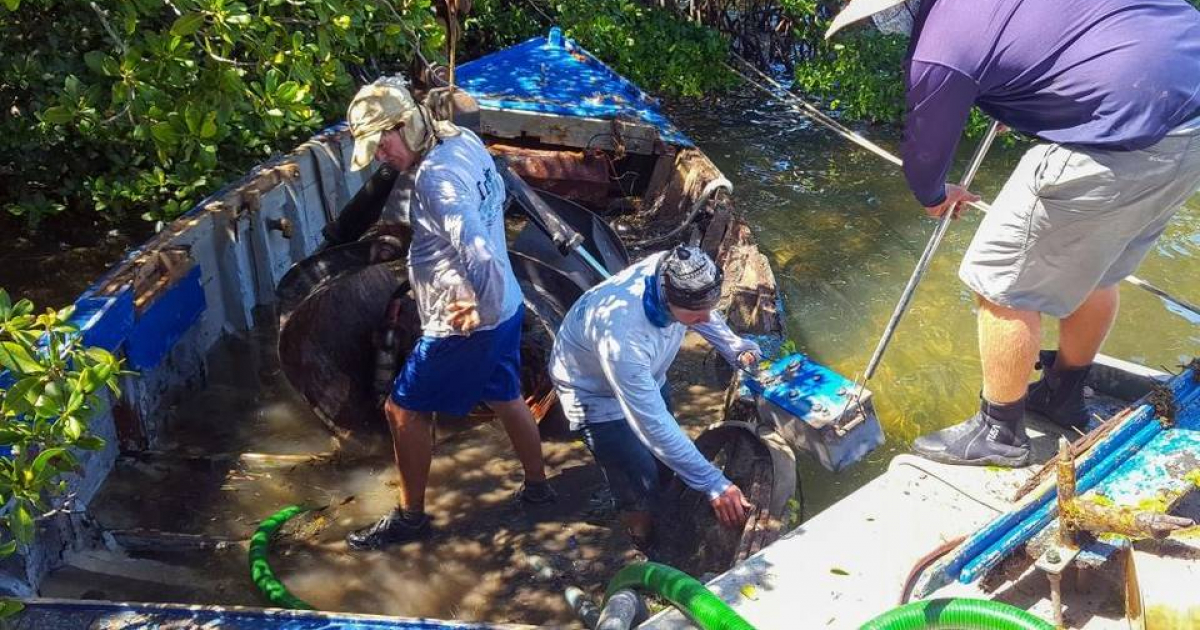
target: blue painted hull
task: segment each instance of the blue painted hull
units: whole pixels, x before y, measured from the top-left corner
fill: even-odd
[[[31,600],[26,602],[26,611],[4,627],[16,630],[122,630],[169,628],[209,628],[225,630],[377,630],[489,629],[518,628],[513,626],[459,623],[437,620],[319,612],[218,606],[195,606],[168,604],[58,600]]]

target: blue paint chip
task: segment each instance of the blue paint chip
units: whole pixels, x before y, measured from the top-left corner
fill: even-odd
[[[200,282],[201,270],[196,266],[143,312],[134,322],[126,343],[126,355],[130,368],[137,370],[153,369],[168,354],[175,344],[200,318],[206,307],[206,299]]]
[[[555,28],[548,37],[538,37],[461,65],[456,72],[456,84],[476,98],[482,108],[523,111],[565,116],[610,119],[618,118],[639,121],[655,128],[664,142],[687,147],[695,145],[662,114],[656,100],[646,94],[634,84],[606,66]]]
[[[134,308],[132,290],[127,287],[115,296],[84,295],[75,302],[75,312],[70,321],[80,329],[83,345],[89,347],[99,347],[114,353],[127,338],[134,325]]]

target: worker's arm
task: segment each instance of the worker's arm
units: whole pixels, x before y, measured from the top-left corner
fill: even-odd
[[[962,133],[978,92],[977,84],[967,75],[942,65],[913,60],[906,75],[906,96],[907,108],[902,146],[903,168],[906,179],[916,198],[927,208],[937,208],[947,201],[947,177]],[[956,186],[952,186],[949,194],[957,196]]]
[[[710,321],[690,327],[712,345],[732,365],[745,368],[745,362],[739,358],[749,353],[756,360],[760,359],[762,354],[760,347],[754,341],[740,337],[732,331],[721,313],[715,310],[710,313]]]
[[[505,283],[505,251],[497,251],[489,242],[489,221],[503,221],[503,187],[471,194],[471,190],[456,174],[448,172],[433,172],[421,181],[426,208],[434,230],[451,244],[456,254],[446,265],[439,283],[446,287],[455,287],[451,292],[453,299],[448,307],[453,322],[455,309],[471,309],[476,313],[473,324],[459,329],[468,332],[476,326],[497,324],[501,313]]]
[[[710,500],[717,498],[731,485],[729,480],[699,452],[692,441],[683,431],[667,408],[660,389],[652,377],[649,362],[632,344],[622,343],[614,339],[600,344],[602,370],[632,429],[642,443],[661,461],[677,474],[688,487],[706,494]]]

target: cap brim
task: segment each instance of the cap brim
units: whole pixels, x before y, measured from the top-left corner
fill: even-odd
[[[826,39],[830,38],[841,29],[853,23],[869,17],[874,14],[903,2],[905,0],[851,0],[844,9],[835,16],[825,34]]]
[[[351,163],[351,170],[354,171],[362,170],[371,164],[374,158],[382,132],[377,131],[368,133],[355,137],[354,150]]]

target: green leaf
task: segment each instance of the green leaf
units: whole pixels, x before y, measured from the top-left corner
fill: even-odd
[[[176,19],[172,26],[170,31],[173,36],[180,37],[187,37],[198,31],[203,25],[206,17],[200,13],[189,13],[183,15]]]
[[[104,448],[105,442],[103,439],[95,436],[86,436],[79,439],[75,444],[76,447],[85,450],[100,450]]]
[[[0,343],[0,365],[15,373],[22,374],[38,374],[44,372],[45,368],[35,360],[24,347],[14,342],[7,341]]]
[[[38,376],[29,376],[18,381],[5,393],[2,408],[5,415],[20,415],[29,413],[32,409],[30,393],[41,382]]]
[[[276,99],[283,102],[293,102],[297,100],[297,96],[300,92],[300,85],[294,81],[286,81],[278,86],[275,92]]]
[[[23,544],[27,544],[32,542],[34,533],[34,521],[25,501],[19,499],[10,518],[10,525],[13,534],[17,541]]]
[[[0,321],[6,321],[8,318],[12,310],[12,302],[7,292],[0,288]]]
[[[9,11],[16,11],[19,7],[21,3],[21,0],[4,0],[4,4]]]
[[[73,111],[63,106],[55,106],[47,109],[42,112],[42,119],[47,123],[55,125],[68,123],[74,119],[75,115]]]
[[[98,74],[106,76],[113,76],[112,70],[116,69],[116,62],[110,56],[99,50],[93,50],[88,52],[84,56],[84,60],[89,69]]]
[[[96,369],[89,367],[81,371],[77,383],[76,390],[86,394],[93,393],[103,385],[103,380]]]
[[[0,618],[5,618],[10,617],[24,610],[25,606],[23,603],[17,600],[5,600],[0,603]],[[20,0],[6,0],[6,2],[20,2]]]
[[[26,316],[33,312],[34,306],[30,300],[26,299],[23,299],[14,304],[11,316],[13,318]]]
[[[111,353],[104,349],[99,347],[90,347],[86,349],[86,355],[93,360],[99,363],[110,363],[113,361],[113,357]]]
[[[17,540],[11,540],[6,543],[0,545],[0,558],[7,557],[15,553],[17,546]]]
[[[171,124],[168,122],[163,121],[154,124],[151,128],[151,133],[157,142],[164,145],[175,145],[178,141],[178,136]]]
[[[71,415],[61,419],[63,423],[63,435],[69,440],[73,442],[79,441],[86,428],[83,423],[78,417]]]
[[[62,456],[66,452],[63,447],[47,449],[41,452],[32,463],[31,468],[35,476],[45,470],[47,465],[51,463],[54,458]]]
[[[206,117],[199,131],[199,137],[202,139],[210,139],[216,136],[218,131],[215,112],[210,112]]]

